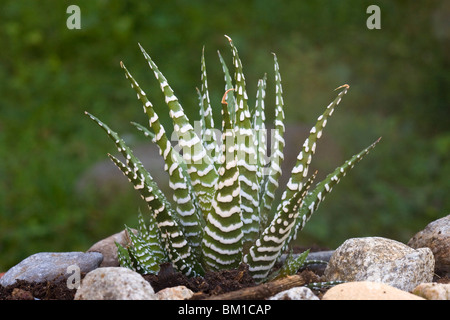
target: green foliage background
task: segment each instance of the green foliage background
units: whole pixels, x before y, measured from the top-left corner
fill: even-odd
[[[96,189],[80,194],[75,188],[78,178],[93,164],[106,158],[106,153],[114,150],[112,144],[84,114],[84,109],[98,116],[135,145],[145,140],[128,122],[146,123],[145,117],[119,66],[122,59],[154,103],[165,122],[169,119],[158,87],[137,46],[138,41],[149,52],[169,80],[188,114],[198,115],[195,89],[200,83],[200,56],[205,44],[211,101],[219,101],[224,86],[217,49],[230,61],[229,49],[224,34],[232,36],[244,65],[250,98],[254,97],[257,80],[267,71],[270,80],[273,65],[271,52],[277,52],[285,92],[286,118],[293,123],[305,123],[311,126],[334,95],[333,89],[345,83],[351,84],[349,92],[331,120],[324,134],[333,138],[347,159],[382,135],[382,142],[332,193],[304,229],[299,241],[304,244],[314,243],[334,248],[350,237],[378,235],[405,242],[428,223],[449,213],[450,169],[449,73],[450,49],[449,3],[444,0],[418,1],[278,1],[269,0],[187,1],[50,1],[4,0],[0,12],[0,217],[0,271],[10,267],[30,254],[41,251],[84,251],[98,240],[123,229],[123,224],[136,225],[137,207],[142,205],[131,187],[125,193],[116,194],[112,189],[109,197]],[[66,28],[67,6],[77,3],[81,10],[81,30],[70,30]],[[376,3],[381,9],[381,30],[368,30],[366,7]],[[339,160],[329,158],[330,170],[341,164]],[[267,103],[267,114],[272,115],[271,103]]]

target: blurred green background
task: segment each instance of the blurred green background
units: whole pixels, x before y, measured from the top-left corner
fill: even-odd
[[[335,95],[334,89],[347,82],[350,89],[323,134],[336,151],[317,150],[328,156],[317,160],[329,171],[382,136],[382,141],[333,191],[305,228],[298,241],[302,244],[316,244],[334,248],[350,237],[383,236],[405,242],[429,222],[450,213],[450,128],[449,115],[450,69],[450,6],[447,0],[415,1],[280,1],[267,0],[189,1],[49,1],[3,0],[0,14],[0,272],[5,270],[29,255],[41,251],[85,251],[96,241],[123,229],[124,223],[135,227],[138,207],[144,207],[131,185],[119,190],[110,185],[79,188],[79,180],[97,163],[108,160],[106,154],[116,149],[106,135],[83,114],[87,110],[100,118],[125,137],[132,147],[150,143],[130,125],[130,120],[144,124],[148,121],[118,64],[123,61],[146,92],[169,127],[168,117],[158,85],[140,52],[137,43],[141,44],[157,63],[193,120],[198,118],[196,89],[200,84],[200,54],[205,44],[209,84],[217,121],[224,85],[217,50],[231,63],[229,46],[224,34],[232,37],[243,60],[251,106],[254,102],[257,81],[266,71],[269,79],[266,107],[269,122],[273,113],[273,52],[277,53],[283,80],[287,118],[290,126],[311,126]],[[66,27],[67,7],[75,3],[81,8],[81,30],[70,30]],[[369,30],[366,26],[367,6],[377,4],[381,10],[381,30]],[[296,156],[297,149],[288,151]]]

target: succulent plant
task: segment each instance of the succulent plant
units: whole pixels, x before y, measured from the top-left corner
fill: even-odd
[[[149,119],[149,127],[132,123],[157,144],[169,176],[169,184],[173,191],[173,200],[169,201],[148,172],[119,135],[94,116],[86,112],[95,122],[105,130],[125,159],[124,163],[109,153],[112,160],[131,182],[147,203],[150,213],[146,220],[139,211],[138,219],[139,225],[136,235],[127,227],[130,243],[125,248],[117,243],[120,264],[142,273],[158,273],[161,263],[169,262],[180,272],[188,276],[202,276],[206,270],[234,269],[243,263],[248,265],[249,271],[257,282],[262,282],[274,277],[269,275],[275,263],[301,230],[326,196],[347,172],[373,148],[379,140],[352,157],[330,174],[322,181],[314,185],[315,173],[308,177],[308,169],[318,141],[329,118],[349,88],[347,84],[337,88],[337,96],[318,118],[298,155],[297,160],[279,204],[275,204],[274,199],[279,182],[284,145],[284,110],[283,93],[278,62],[274,53],[275,112],[271,156],[267,155],[267,137],[265,125],[265,104],[266,76],[258,81],[255,107],[250,110],[241,60],[231,39],[227,37],[231,47],[234,75],[233,79],[223,58],[218,54],[225,77],[225,93],[221,102],[222,121],[221,140],[216,138],[217,130],[214,125],[203,49],[201,60],[201,86],[198,91],[200,114],[200,130],[195,130],[167,80],[144,49],[139,45],[144,56],[159,83],[166,102],[181,152],[173,146],[151,103],[144,92],[121,61],[120,65],[142,105]],[[297,259],[289,259],[281,274],[294,273],[304,261],[305,255]]]

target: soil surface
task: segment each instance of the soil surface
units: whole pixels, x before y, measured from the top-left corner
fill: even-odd
[[[197,300],[257,285],[248,272],[247,268],[242,264],[238,269],[230,270],[224,270],[216,272],[207,272],[204,277],[197,277],[189,278],[178,272],[174,272],[171,266],[163,265],[162,272],[158,275],[145,275],[143,276],[152,286],[156,292],[168,287],[183,285],[190,289],[196,294],[191,298]],[[77,290],[67,288],[66,280],[54,281],[50,281],[43,283],[34,283],[18,280],[15,284],[7,287],[0,286],[0,300],[73,300]],[[304,270],[299,272],[310,282],[316,282],[321,278],[318,274],[309,270]],[[315,291],[316,295],[322,293]]]
[[[199,277],[189,278],[174,270],[170,265],[162,265],[159,275],[145,275],[144,277],[152,286],[156,292],[168,287],[183,285],[192,290],[196,294],[190,299],[202,299],[245,288],[252,287],[257,285],[248,272],[247,268],[242,264],[238,269],[230,270],[224,270],[216,272],[207,272],[204,277]],[[51,281],[43,283],[31,283],[20,280],[13,285],[5,287],[0,286],[0,300],[73,300],[77,290],[67,288],[66,280],[55,281]],[[303,269],[298,272],[309,283],[324,281],[323,277],[324,266],[313,268],[311,265],[311,269]],[[450,283],[450,278],[436,275],[434,281],[440,283]],[[316,290],[312,290],[320,299],[327,289]],[[86,274],[81,274],[82,279]]]

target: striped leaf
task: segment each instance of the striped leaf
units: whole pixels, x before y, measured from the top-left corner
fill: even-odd
[[[203,270],[196,260],[177,220],[175,212],[168,206],[166,202],[159,199],[152,188],[145,185],[143,180],[136,175],[134,171],[127,167],[117,159],[111,155],[109,155],[113,161],[129,179],[133,184],[141,193],[142,198],[146,201],[153,214],[153,218],[157,221],[157,225],[161,233],[161,237],[167,250],[167,254],[177,270],[189,276],[203,274]]]
[[[201,59],[201,78],[200,101],[200,111],[202,123],[202,127],[203,131],[201,135],[203,144],[206,150],[214,163],[217,163],[217,158],[219,154],[219,145],[217,144],[214,129],[214,123],[211,104],[209,94],[206,67],[205,57],[204,56],[205,48],[203,47]]]
[[[164,159],[165,163],[164,169],[169,175],[169,185],[173,191],[173,199],[176,204],[176,211],[181,225],[187,240],[198,257],[200,256],[200,247],[202,235],[202,225],[199,221],[200,217],[199,211],[194,202],[190,191],[188,177],[182,169],[184,163],[178,153],[172,146],[166,134],[165,130],[146,95],[137,82],[132,76],[121,61],[121,66],[125,73],[126,78],[130,81],[131,87],[135,89],[138,99],[142,102],[144,110],[149,119],[149,125],[154,132],[154,142],[158,145],[160,152]]]
[[[316,148],[316,143],[320,138],[329,118],[333,113],[336,107],[340,102],[344,94],[346,94],[349,87],[348,85],[344,85],[336,89],[337,90],[342,89],[334,100],[327,107],[325,111],[317,120],[316,124],[310,131],[309,137],[305,141],[300,152],[299,152],[295,166],[292,170],[291,175],[281,199],[282,202],[279,205],[277,210],[280,210],[281,207],[287,204],[291,196],[297,192],[297,191],[302,189],[302,181],[307,175],[309,166]]]
[[[130,244],[131,243],[127,249],[134,268],[138,272],[144,274],[157,274],[159,271],[161,262],[158,257],[154,255],[151,249],[151,243],[144,240],[141,236],[137,235],[126,225],[127,236],[130,240]]]
[[[253,138],[253,131],[251,125],[251,118],[247,102],[248,98],[245,85],[245,80],[242,68],[242,64],[239,58],[238,52],[231,39],[227,37],[231,47],[233,56],[235,88],[236,102],[235,112],[236,120],[235,127],[237,160],[239,171],[239,180],[241,188],[241,205],[244,237],[244,241],[253,240],[257,235],[259,231],[259,189],[257,171],[258,173],[257,162],[257,156]]]
[[[132,122],[130,123],[133,125],[146,136],[152,139],[152,141],[155,141],[156,135],[147,128],[138,123]],[[179,163],[181,168],[182,168],[184,176],[190,181],[190,178],[187,172],[187,166],[182,157],[178,152],[174,152],[173,155],[177,158],[177,162]],[[193,192],[191,183],[188,183],[188,187],[190,188],[191,192],[190,191],[191,195],[193,201],[196,202],[196,198],[194,192]]]
[[[296,239],[298,232],[302,230],[306,223],[324,200],[326,195],[330,193],[335,185],[360,161],[374,148],[381,138],[379,139],[359,153],[353,156],[341,166],[337,168],[323,180],[315,186],[315,188],[305,197],[304,204],[300,209],[296,224],[292,231],[289,242]]]
[[[169,114],[173,121],[174,125],[174,131],[177,135],[179,143],[183,150],[183,157],[186,162],[191,180],[194,189],[204,216],[211,210],[211,203],[214,196],[214,190],[218,175],[212,160],[208,155],[200,139],[194,130],[182,107],[169,84],[164,76],[150,57],[139,44],[142,52],[160,85],[162,91],[165,97],[166,104],[169,108]]]
[[[303,186],[301,190],[297,192],[289,199],[288,203],[279,210],[275,215],[269,226],[265,229],[255,243],[244,257],[244,262],[248,264],[250,273],[256,281],[262,281],[266,279],[271,269],[280,255],[284,247],[298,216],[298,209],[302,206],[302,202],[307,192],[315,177],[314,173]]]
[[[167,248],[176,248],[177,255],[168,251],[168,254],[178,258],[171,260],[179,271],[187,275],[202,274],[203,270],[193,257],[190,247],[187,242],[176,218],[176,214],[171,207],[170,204],[159,189],[149,173],[144,168],[141,162],[135,157],[130,149],[120,137],[105,124],[95,117],[87,113],[96,123],[106,131],[108,135],[115,143],[121,152],[123,152],[127,161],[126,165],[112,155],[108,155],[116,165],[130,181],[139,192],[151,211],[161,233],[161,236]]]
[[[117,242],[115,242],[115,244],[117,248],[118,261],[120,266],[126,268],[136,271],[136,269],[133,264],[133,262],[131,259],[128,249],[123,247],[122,245]]]
[[[119,164],[120,162],[126,173],[124,171],[125,176],[131,175],[138,183],[133,187],[137,190],[143,190],[145,185],[147,188],[152,190],[151,192],[159,199],[163,202],[166,207],[170,208],[170,205],[163,193],[160,190],[150,174],[144,167],[139,159],[135,157],[132,151],[119,136],[116,132],[113,131],[105,124],[96,117],[86,111],[85,114],[87,115],[103,129],[115,144],[119,151],[125,159],[125,164],[122,164],[122,162],[116,159]]]
[[[264,78],[259,80],[257,87],[256,103],[253,115],[252,121],[254,132],[254,143],[257,150],[257,165],[258,169],[257,175],[258,179],[258,183],[261,187],[265,174],[264,170],[266,165],[267,143],[267,133],[265,123],[265,107],[264,100],[265,102],[266,79],[266,75],[264,75]],[[261,188],[260,193],[262,193],[265,191]],[[263,218],[262,214],[260,218]]]
[[[162,263],[167,261],[166,253],[162,249],[162,244],[161,235],[159,230],[157,224],[152,215],[150,215],[148,227],[145,222],[142,214],[139,209],[138,218],[138,233],[141,238],[148,244],[148,247],[152,254],[159,263]]]
[[[275,105],[275,117],[271,151],[270,166],[263,186],[261,206],[261,219],[266,222],[275,199],[275,193],[279,185],[279,180],[282,174],[281,165],[284,158],[284,153],[283,153],[285,144],[284,137],[285,128],[284,123],[285,116],[284,115],[284,104],[282,95],[283,91],[282,88],[278,62],[275,53],[274,55],[275,77],[275,96],[276,100]]]
[[[229,90],[234,88],[233,83],[233,81],[228,68],[224,60],[219,51],[218,50],[218,54],[224,75],[225,87],[225,92],[228,92],[226,99],[227,99],[228,110],[230,115],[232,125],[234,127],[236,119],[235,110],[235,104],[236,106],[235,97],[233,91],[229,91]]]
[[[223,107],[222,110],[223,127],[222,140],[222,152],[220,161],[219,174],[215,197],[212,204],[213,210],[208,214],[203,243],[204,261],[210,268],[214,270],[235,268],[239,265],[242,255],[242,241],[243,235],[242,228],[243,224],[241,220],[239,172],[237,165],[235,145],[235,137],[225,99],[226,93],[222,102]]]
[[[305,262],[310,250],[309,249],[295,257],[293,256],[292,249],[289,253],[282,267],[275,272],[269,276],[268,280],[270,281],[274,280],[288,276],[293,275],[301,268],[305,265]]]

